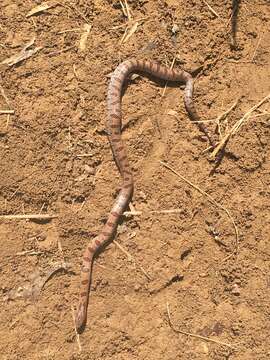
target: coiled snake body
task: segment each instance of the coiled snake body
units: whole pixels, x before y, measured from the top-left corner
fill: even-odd
[[[193,104],[193,78],[187,71],[179,71],[167,68],[155,62],[132,59],[122,62],[115,70],[111,78],[108,90],[108,109],[107,130],[110,143],[113,154],[123,180],[121,189],[105,224],[99,235],[89,243],[84,253],[81,274],[81,284],[80,297],[75,320],[77,331],[82,332],[86,324],[89,293],[91,280],[92,265],[93,259],[98,250],[106,243],[111,240],[116,230],[120,217],[126,209],[132,196],[134,184],[132,174],[127,157],[127,154],[121,136],[121,92],[123,84],[125,80],[131,72],[144,72],[164,80],[185,83],[184,98],[185,107],[190,116],[193,121],[198,121],[199,119]],[[205,133],[211,145],[212,143],[207,130],[202,123],[198,123],[199,129]]]

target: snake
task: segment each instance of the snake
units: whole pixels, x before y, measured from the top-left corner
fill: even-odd
[[[213,145],[207,129],[200,120],[195,108],[193,101],[193,87],[194,81],[193,76],[189,72],[182,70],[177,70],[160,65],[158,62],[146,60],[129,59],[120,63],[112,74],[108,88],[107,101],[107,122],[106,131],[114,158],[122,179],[122,185],[105,224],[98,235],[89,242],[84,252],[82,260],[79,301],[76,309],[75,320],[75,324],[76,330],[80,333],[85,329],[87,318],[87,312],[92,273],[93,261],[97,253],[108,243],[112,240],[116,232],[119,221],[124,212],[127,208],[132,197],[134,186],[133,175],[129,163],[125,146],[121,137],[122,120],[121,107],[122,90],[124,83],[131,73],[145,73],[156,78],[167,81],[184,83],[184,104],[191,120],[196,122],[199,128],[205,135],[208,139],[210,145]]]

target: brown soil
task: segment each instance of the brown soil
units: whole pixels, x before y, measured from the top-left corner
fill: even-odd
[[[214,119],[228,109],[239,99],[235,108],[221,123],[222,134],[229,129],[253,106],[269,94],[270,9],[268,0],[213,0],[207,1],[220,17],[215,16],[204,1],[154,0],[127,0],[134,20],[143,18],[134,34],[124,43],[119,43],[125,31],[125,18],[118,0],[74,0],[29,17],[25,15],[42,1],[2,0],[0,12],[0,62],[19,52],[32,37],[36,37],[33,47],[43,47],[35,55],[13,66],[1,65],[0,110],[15,109],[15,115],[0,114],[0,188],[0,214],[58,214],[58,218],[47,221],[1,219],[1,298],[0,359],[21,359],[202,359],[270,359],[269,261],[270,257],[269,237],[270,229],[269,196],[270,175],[269,118],[269,101],[262,104],[229,141],[218,163],[211,160],[204,137],[189,119],[183,105],[183,91],[176,86],[168,87],[162,98],[164,82],[140,76],[130,81],[123,99],[124,127],[123,134],[135,177],[135,191],[132,203],[136,210],[144,212],[141,216],[124,217],[118,229],[117,241],[135,259],[137,264],[114,244],[110,244],[95,262],[87,328],[80,338],[82,352],[78,350],[71,309],[77,301],[81,258],[85,246],[100,230],[120,186],[120,180],[106,136],[106,91],[110,74],[121,61],[132,57],[157,60],[169,66],[176,57],[175,67],[191,70],[202,66],[195,84],[195,104],[203,120]],[[167,162],[177,171],[210,195],[232,215],[239,232],[239,247],[237,257],[234,227],[226,212],[209,202],[207,198],[163,166],[160,161]],[[86,20],[91,26],[85,51],[80,50],[78,46]],[[178,333],[168,324],[169,307],[173,328],[216,340],[212,342]],[[178,214],[152,214],[151,210],[181,209]],[[217,123],[209,122],[210,133],[218,141]],[[52,270],[63,260],[70,266],[66,269]],[[145,269],[152,279],[146,277],[141,268]],[[46,279],[46,270],[54,272]],[[39,291],[42,279],[47,280]]]

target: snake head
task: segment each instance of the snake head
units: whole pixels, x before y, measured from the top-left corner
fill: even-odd
[[[76,329],[78,333],[82,333],[84,331],[86,324],[86,318],[87,305],[83,304],[85,303],[80,302],[77,308],[77,311],[75,319],[75,323]]]

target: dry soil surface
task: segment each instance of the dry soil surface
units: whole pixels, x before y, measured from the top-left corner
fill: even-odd
[[[1,275],[0,356],[3,360],[28,359],[98,359],[102,360],[141,359],[199,359],[262,360],[270,358],[269,264],[270,260],[269,163],[270,106],[268,98],[248,116],[242,117],[270,93],[270,35],[270,0],[130,0],[124,1],[110,0],[78,0],[47,2],[48,8],[27,17],[27,13],[43,2],[30,0],[1,0],[0,19],[0,202]],[[205,138],[188,117],[183,104],[183,86],[169,84],[140,75],[129,80],[123,98],[123,135],[135,179],[135,189],[132,206],[141,215],[123,216],[115,239],[122,249],[113,242],[95,260],[87,327],[77,340],[71,308],[76,306],[79,290],[81,256],[87,244],[100,230],[119,190],[121,181],[111,153],[106,133],[106,93],[110,75],[120,62],[131,57],[156,60],[165,65],[196,72],[194,104],[218,144],[242,118],[242,126],[236,129],[214,161]],[[3,217],[7,215],[41,214],[58,216],[51,219],[34,220]],[[23,51],[32,56],[13,65],[7,65],[5,60]],[[162,165],[161,160],[209,195],[203,193]],[[130,15],[122,10],[128,6]],[[227,115],[220,116],[231,108]]]

